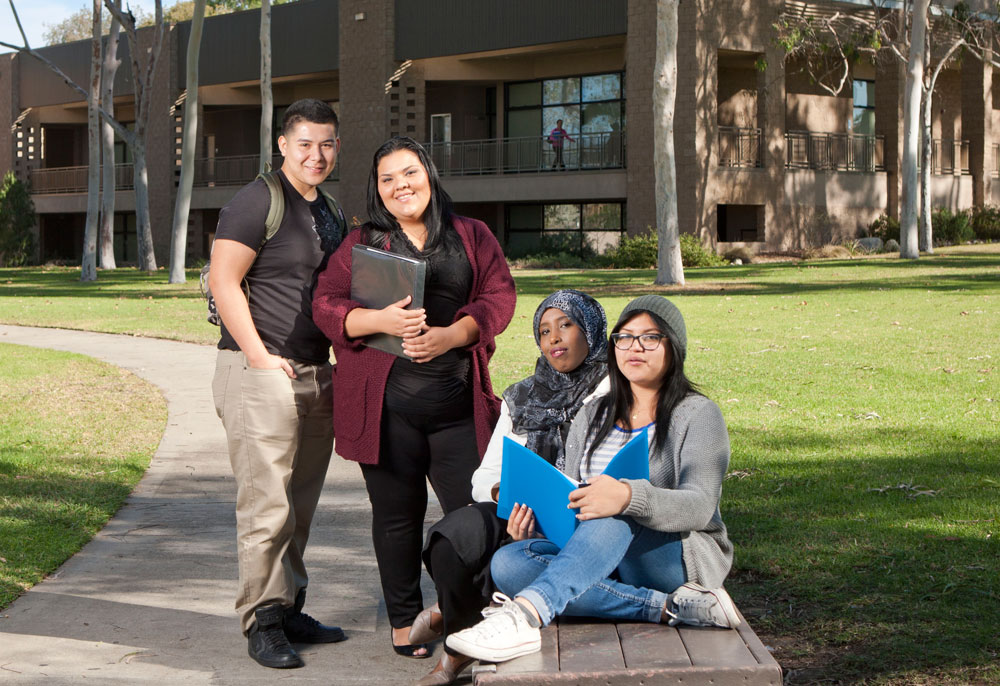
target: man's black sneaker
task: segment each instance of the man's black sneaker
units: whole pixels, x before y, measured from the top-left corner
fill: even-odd
[[[298,654],[290,644],[282,627],[285,611],[280,605],[272,604],[259,607],[255,610],[256,623],[251,627],[248,636],[248,654],[257,662],[263,666],[278,669],[303,667],[304,663]]]
[[[293,608],[285,609],[283,626],[285,635],[289,641],[296,643],[318,644],[323,643],[332,643],[344,640],[346,636],[340,627],[324,625],[312,617],[302,612],[305,600],[305,587],[298,592]]]

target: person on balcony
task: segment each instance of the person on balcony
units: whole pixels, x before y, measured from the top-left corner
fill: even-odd
[[[563,159],[564,141],[567,140],[571,142],[576,142],[563,127],[563,119],[558,119],[555,126],[549,134],[547,139],[554,151],[554,160],[552,166],[553,170],[558,167],[565,169],[565,165]]]
[[[372,509],[372,537],[395,653],[410,658],[429,658],[428,646],[409,641],[410,628],[424,606],[420,586],[424,518],[428,499],[426,483],[428,478],[446,514],[473,502],[471,481],[499,415],[501,401],[493,393],[488,363],[496,347],[495,339],[510,323],[516,303],[515,286],[499,243],[485,223],[453,214],[450,200],[425,149],[409,137],[393,137],[374,153],[367,195],[369,221],[348,234],[319,280],[313,304],[313,318],[331,340],[336,358],[333,419],[338,455],[360,463]],[[410,296],[381,309],[369,309],[351,298],[352,248],[359,243],[427,262],[422,308],[406,309]],[[364,344],[364,338],[377,332],[402,337],[405,359]]]
[[[226,430],[229,455],[237,486],[236,518],[238,547],[239,583],[236,605],[251,657],[263,666],[278,668],[302,667],[302,660],[290,643],[329,643],[345,639],[341,628],[323,625],[302,611],[308,579],[303,554],[332,452],[332,380],[328,340],[311,319],[311,300],[317,276],[342,240],[346,222],[335,214],[317,188],[334,169],[340,147],[337,116],[325,102],[312,99],[295,101],[286,111],[278,144],[284,160],[278,173],[285,206],[277,231],[266,239],[272,195],[263,177],[242,188],[220,212],[208,281],[222,322],[216,370],[212,385],[216,410]]]

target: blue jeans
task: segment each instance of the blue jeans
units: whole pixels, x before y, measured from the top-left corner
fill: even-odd
[[[562,551],[548,539],[530,539],[509,544],[495,554],[491,563],[491,572],[496,587],[509,596],[520,596],[531,602],[545,626],[557,615],[580,616],[654,622],[659,622],[668,594],[686,581],[680,534],[652,530],[637,523],[630,517],[618,516],[582,521]]]

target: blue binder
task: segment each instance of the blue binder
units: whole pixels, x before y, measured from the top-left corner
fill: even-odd
[[[576,518],[577,511],[569,508],[569,493],[579,487],[580,483],[567,476],[534,452],[506,437],[503,441],[503,453],[497,515],[501,518],[509,518],[515,503],[528,505],[533,510],[536,522],[536,530],[562,549],[580,522]],[[647,431],[643,431],[621,448],[602,473],[616,479],[649,479],[649,472]]]

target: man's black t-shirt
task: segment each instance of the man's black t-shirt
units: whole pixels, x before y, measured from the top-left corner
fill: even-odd
[[[279,229],[261,250],[246,276],[250,294],[249,305],[254,325],[269,353],[302,362],[317,364],[329,361],[329,342],[312,321],[312,299],[318,275],[342,239],[335,221],[321,194],[312,202],[305,200],[279,171],[285,198],[285,212]],[[264,182],[259,179],[241,189],[221,211],[215,238],[235,240],[257,251],[265,235],[265,223],[270,204],[270,194]],[[219,349],[240,350],[223,323]]]

